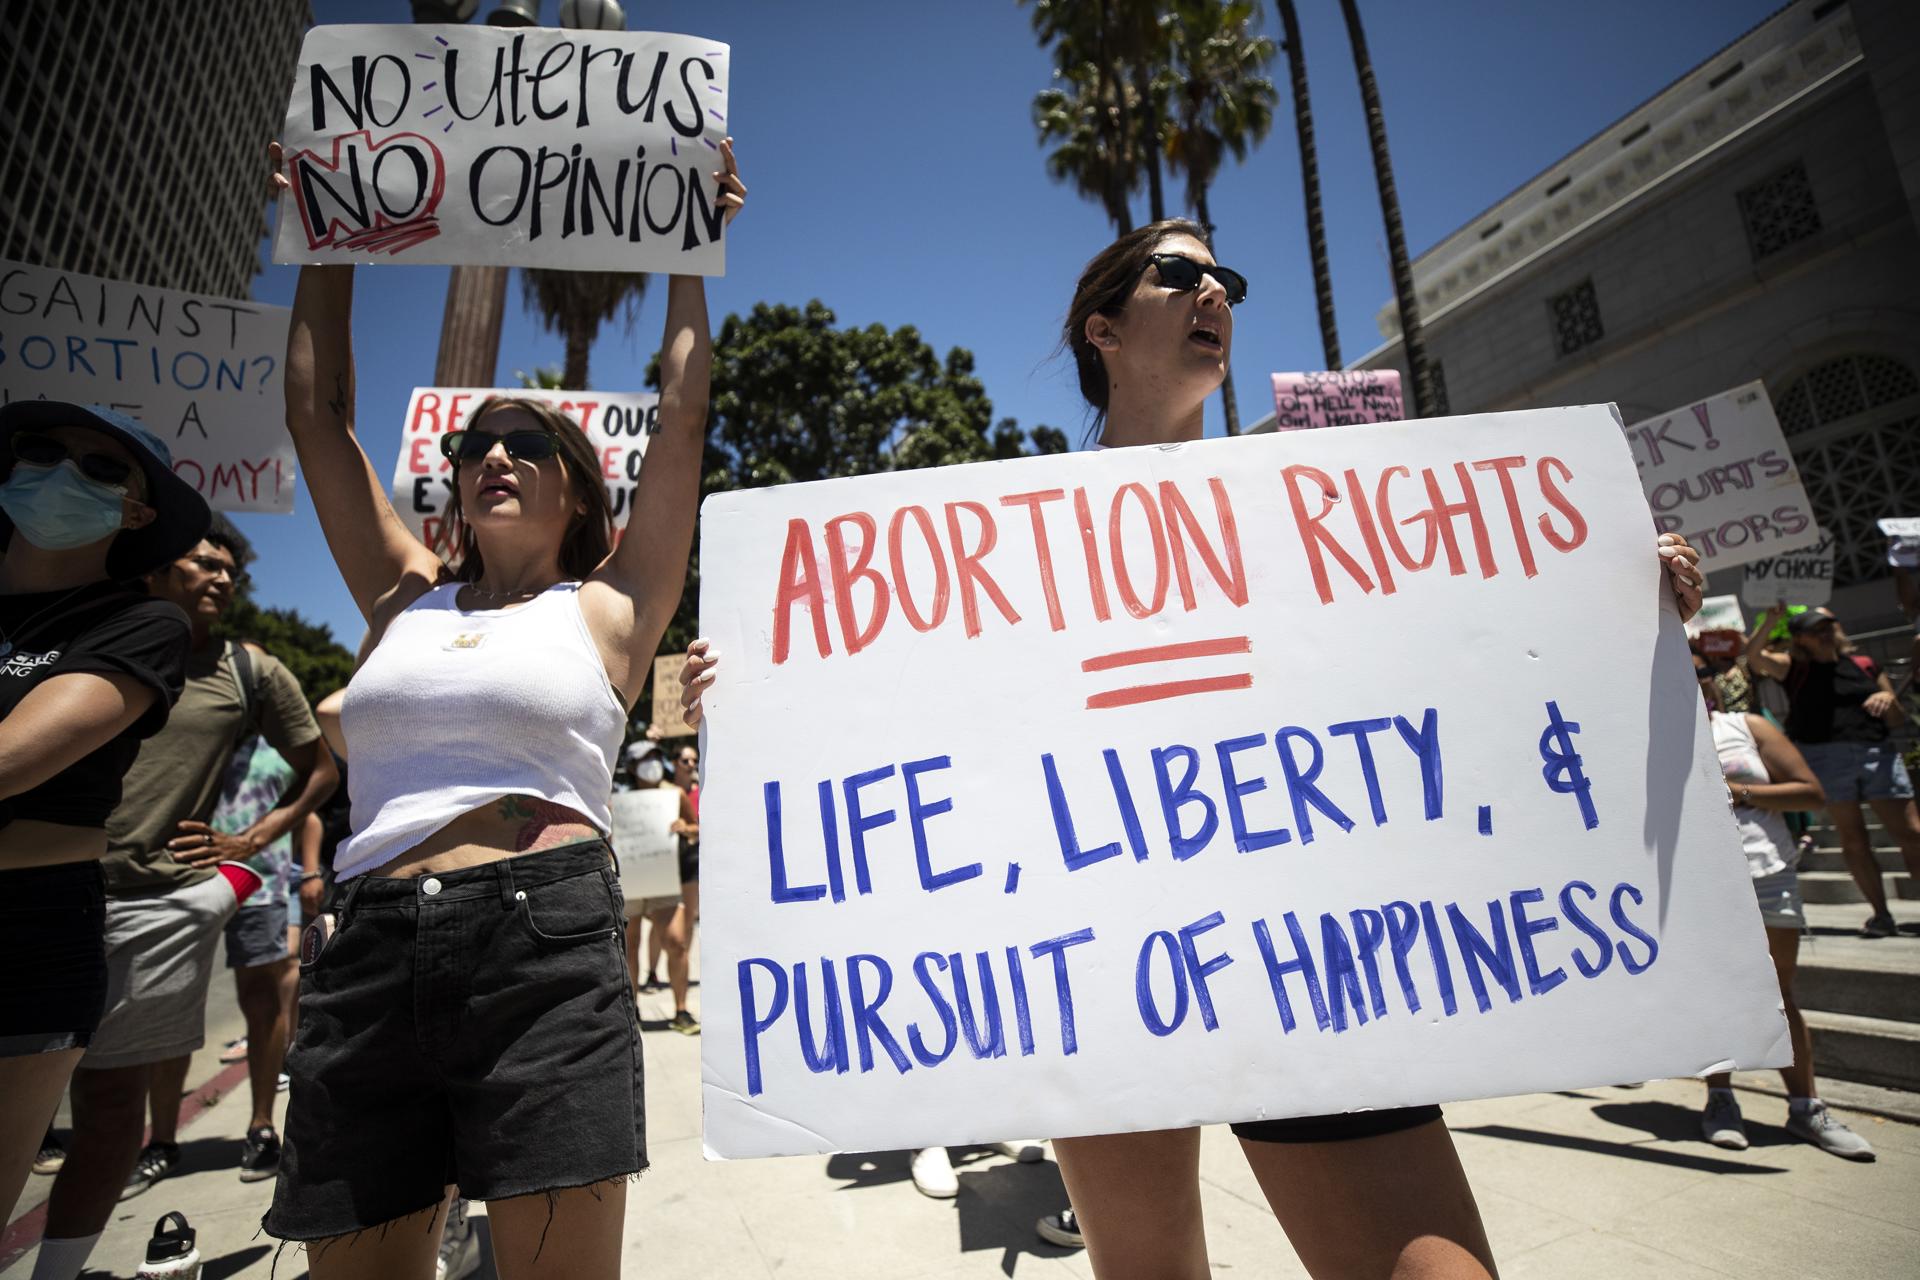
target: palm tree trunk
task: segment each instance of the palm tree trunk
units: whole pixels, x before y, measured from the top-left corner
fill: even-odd
[[[1098,0],[1095,59],[1101,124],[1109,155],[1114,161],[1109,170],[1107,207],[1120,235],[1133,230],[1127,190],[1133,171],[1129,112],[1126,108],[1126,86],[1112,56],[1113,42],[1109,16],[1111,0]]]
[[[1133,69],[1135,88],[1140,99],[1145,117],[1144,147],[1148,181],[1151,221],[1158,222],[1166,218],[1159,140],[1161,131],[1161,123],[1150,92],[1151,79],[1149,71],[1144,62],[1136,62]]]
[[[1221,389],[1226,435],[1238,436],[1240,427],[1234,382],[1229,358]],[[1214,226],[1211,221],[1206,185],[1195,185],[1192,190],[1195,213],[1205,231],[1209,248],[1214,246]]]
[[[569,327],[566,336],[562,387],[571,390],[584,390],[588,388],[588,366],[591,338],[582,327]]]
[[[1310,253],[1326,370],[1342,368],[1330,275],[1330,265],[1321,202],[1317,158],[1303,48],[1293,0],[1278,0],[1291,80]]]
[[[1385,227],[1404,347],[1408,364],[1412,417],[1424,417],[1432,400],[1427,383],[1427,366],[1417,304],[1398,199],[1393,179],[1382,108],[1355,0],[1340,0],[1350,39],[1366,115],[1370,143]]]

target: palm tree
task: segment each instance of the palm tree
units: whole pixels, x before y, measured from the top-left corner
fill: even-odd
[[[1166,147],[1171,164],[1186,175],[1188,201],[1212,242],[1215,229],[1208,204],[1208,192],[1226,155],[1240,161],[1270,130],[1278,94],[1273,82],[1262,74],[1275,55],[1274,41],[1251,32],[1255,11],[1249,0],[1178,0],[1162,22],[1168,32],[1179,78],[1174,100],[1175,117]],[[1222,387],[1227,433],[1239,434],[1237,403],[1230,368]]]
[[[1307,231],[1326,370],[1337,370],[1342,367],[1331,284],[1329,258],[1321,205],[1316,149],[1302,43],[1294,0],[1277,0],[1284,31],[1283,46],[1287,52],[1302,176]]]
[[[1393,178],[1381,103],[1355,0],[1340,0],[1351,44],[1367,119],[1369,138],[1387,239],[1398,312],[1408,367],[1413,418],[1426,416],[1428,405],[1432,403],[1420,319],[1396,188]]]
[[[1111,114],[1108,95],[1113,82],[1090,61],[1054,71],[1055,86],[1036,95],[1032,111],[1041,144],[1055,143],[1045,162],[1049,176],[1057,182],[1071,182],[1080,195],[1098,200],[1120,235],[1133,229],[1129,197],[1137,185],[1137,176],[1128,158],[1117,150],[1105,122]]]
[[[619,315],[630,328],[643,296],[648,277],[643,273],[588,272],[523,268],[520,272],[526,309],[539,317],[545,330],[562,335],[566,347],[560,387],[580,391],[588,387],[588,355],[603,323]]]

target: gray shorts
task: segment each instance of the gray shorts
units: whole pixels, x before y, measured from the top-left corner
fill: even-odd
[[[241,907],[227,922],[225,928],[227,966],[231,969],[261,966],[291,959],[295,953],[288,943],[289,911],[286,901],[281,899],[257,904],[250,903]]]
[[[106,899],[107,1009],[80,1064],[82,1069],[111,1069],[144,1065],[187,1055],[202,1046],[207,996],[223,924],[237,911],[234,891],[218,873],[186,888],[138,897]]]
[[[1804,930],[1807,925],[1796,869],[1789,867],[1773,874],[1752,880],[1765,927]]]

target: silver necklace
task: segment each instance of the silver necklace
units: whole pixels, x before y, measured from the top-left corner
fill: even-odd
[[[66,602],[94,583],[85,583],[70,590],[48,605],[38,610],[19,625],[20,638],[24,640],[33,623]],[[12,636],[5,627],[0,626],[0,662],[8,659],[15,650],[16,646]]]
[[[474,583],[467,583],[463,586],[476,597],[488,600],[507,600],[525,596],[538,595],[548,587],[530,587],[496,592],[484,590]]]

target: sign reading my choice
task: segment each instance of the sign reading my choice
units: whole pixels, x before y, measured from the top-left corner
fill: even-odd
[[[723,215],[712,173],[720,167],[719,143],[727,134],[729,49],[721,43],[683,35],[395,23],[315,27],[303,41],[283,138],[290,189],[281,201],[273,260],[287,263],[400,261],[717,275],[724,273]]]
[[[453,464],[440,452],[440,437],[447,431],[467,428],[472,411],[493,395],[540,400],[556,405],[579,422],[593,446],[612,508],[616,537],[629,518],[647,442],[659,430],[657,393],[429,387],[414,389],[410,398],[392,483],[392,502],[403,523],[434,551],[445,556],[449,549],[450,530],[447,515],[453,484]]]
[[[137,418],[168,445],[175,470],[219,510],[286,513],[292,509],[297,478],[294,448],[284,426],[282,371],[290,313],[286,308],[147,287],[0,259],[0,402],[32,398],[103,404]]]
[[[703,507],[701,621],[722,659],[706,699],[705,840],[731,853],[706,867],[705,1137],[725,1157],[964,1144],[1022,1132],[1074,1135],[1386,1107],[1786,1063],[1791,1055],[1743,855],[1632,458],[1609,406],[1364,426],[916,471],[715,495]]]

